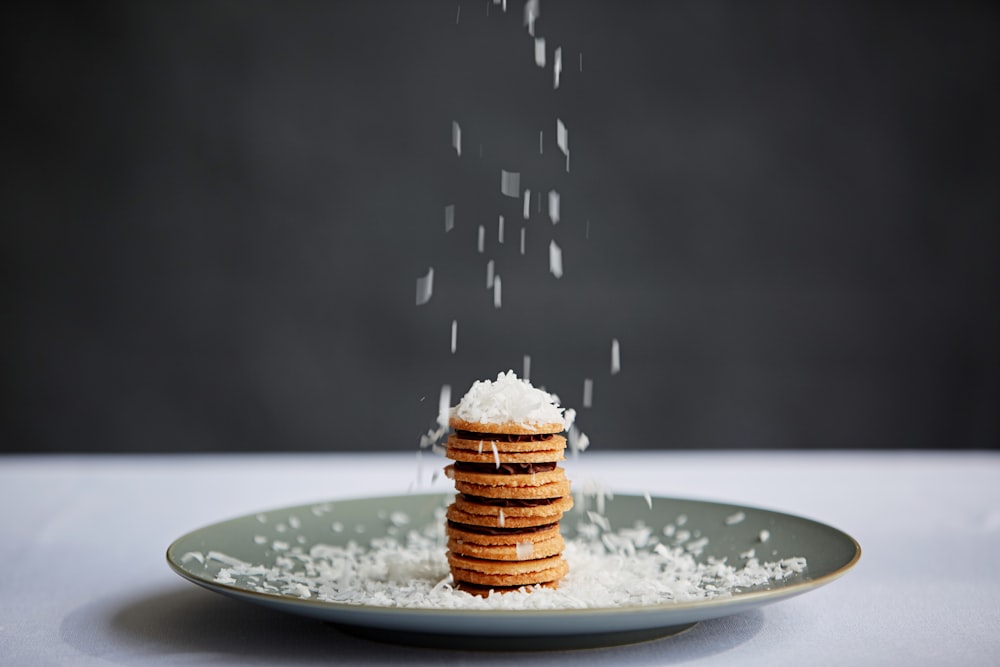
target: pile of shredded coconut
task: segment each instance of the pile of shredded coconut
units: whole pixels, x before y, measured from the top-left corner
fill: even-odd
[[[373,538],[365,545],[353,538],[345,545],[291,543],[267,540],[275,555],[272,564],[249,563],[216,551],[186,553],[182,562],[195,561],[219,569],[214,580],[246,590],[336,603],[385,607],[443,609],[572,609],[622,607],[694,601],[729,596],[740,590],[781,580],[807,569],[802,556],[761,563],[752,547],[739,555],[739,563],[729,563],[724,559],[700,558],[709,540],[696,532],[682,528],[682,517],[658,531],[639,522],[631,528],[611,531],[602,515],[590,511],[578,527],[578,536],[567,540],[564,556],[570,564],[570,571],[556,590],[540,589],[479,597],[453,589],[446,558],[443,509],[423,528],[405,529],[410,519],[401,512],[392,512],[393,529],[388,536]],[[334,524],[334,532],[343,532],[344,526]],[[263,544],[265,539],[259,536],[254,541]]]
[[[534,386],[527,380],[518,378],[514,371],[509,370],[505,373],[499,373],[495,381],[483,380],[475,381],[456,407],[452,409],[452,416],[470,422],[497,424],[512,422],[524,423],[537,425],[559,423],[568,428],[572,423],[576,413],[572,409],[566,410],[558,406],[558,397]]]

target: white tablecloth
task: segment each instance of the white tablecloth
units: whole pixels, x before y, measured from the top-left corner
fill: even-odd
[[[430,463],[426,458],[418,481],[414,454],[0,457],[0,665],[81,664],[177,665],[199,664],[506,665],[664,665],[684,663],[711,665],[1000,665],[1000,455],[993,453],[589,452],[565,466],[575,484],[592,478],[618,491],[733,502],[803,515],[838,527],[858,539],[864,551],[860,563],[844,577],[812,592],[747,613],[702,623],[682,635],[629,646],[581,651],[516,654],[439,651],[376,643],[350,636],[328,625],[227,599],[188,583],[169,570],[163,555],[170,541],[196,527],[250,512],[322,500],[403,493],[418,485],[424,490],[448,490],[449,480],[430,481]]]

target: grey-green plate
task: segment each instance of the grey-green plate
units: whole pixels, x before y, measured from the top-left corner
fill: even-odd
[[[273,539],[336,545],[390,534],[394,529],[390,514],[403,509],[413,525],[427,524],[453,494],[427,494],[345,500],[280,509],[236,518],[199,529],[177,539],[167,550],[167,561],[180,576],[218,593],[285,612],[325,620],[349,632],[381,641],[464,649],[539,650],[608,646],[652,639],[682,631],[699,621],[735,614],[810,591],[841,576],[860,559],[859,543],[842,531],[812,520],[762,509],[702,501],[655,497],[648,504],[646,497],[617,495],[607,501],[604,512],[614,528],[631,527],[637,519],[658,530],[685,514],[685,528],[697,532],[710,540],[701,558],[728,557],[732,563],[749,548],[756,547],[763,561],[803,555],[808,560],[806,572],[766,585],[736,592],[731,596],[688,602],[669,602],[631,607],[548,610],[467,610],[393,607],[334,603],[275,593],[262,593],[239,584],[215,581],[221,565],[207,558],[203,563],[185,554],[215,551],[255,564],[273,566],[278,555],[270,549]],[[563,533],[572,536],[572,521],[563,520]],[[759,540],[762,529],[770,536],[764,545]],[[344,529],[338,532],[331,529],[333,519]],[[741,513],[744,519],[734,524],[731,517]]]

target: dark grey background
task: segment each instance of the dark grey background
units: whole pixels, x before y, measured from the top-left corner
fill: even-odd
[[[550,70],[537,69],[516,1],[506,15],[486,0],[439,2],[191,2],[31,3],[2,10],[3,134],[3,414],[0,445],[4,451],[410,450],[435,419],[439,387],[449,382],[458,396],[473,381],[532,360],[532,379],[579,408],[585,377],[594,380],[594,403],[578,420],[596,448],[997,447],[1000,436],[999,280],[1000,276],[1000,13],[986,3],[758,2],[543,2],[538,32],[565,52],[562,87],[553,91]],[[556,227],[536,213],[527,223],[527,255],[517,253],[520,204],[499,194],[499,169],[519,170],[528,187],[561,190],[564,218]],[[556,116],[569,126],[572,161],[568,175],[553,143]],[[503,308],[495,310],[484,282],[490,257],[503,281]],[[415,306],[415,280],[433,266],[436,286],[430,304]],[[552,238],[564,248],[565,276],[548,275],[547,244]],[[458,159],[449,145],[452,119],[462,123],[464,152]],[[609,374],[611,338],[621,340],[622,373]],[[459,320],[459,352],[449,354],[451,319]],[[443,209],[457,206],[456,228],[444,233]],[[489,229],[486,254],[476,253],[477,225]],[[495,240],[497,215],[508,218],[507,243]]]

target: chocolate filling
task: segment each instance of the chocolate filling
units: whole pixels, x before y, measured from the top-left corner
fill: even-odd
[[[549,505],[562,499],[560,498],[548,498],[532,499],[510,498],[493,498],[476,496],[462,493],[461,497],[467,501],[476,504],[501,507],[535,507]]]
[[[558,462],[500,462],[498,466],[495,462],[487,463],[478,463],[458,461],[454,464],[456,471],[495,474],[530,474],[554,470]]]
[[[479,433],[470,431],[456,430],[455,434],[459,439],[468,440],[476,440],[506,442],[534,442],[547,440],[552,438],[556,434],[508,434],[486,433]]]
[[[476,534],[489,535],[501,535],[531,533],[539,532],[550,528],[557,524],[553,523],[538,526],[534,526],[515,528],[482,526],[465,524],[456,522],[449,520],[448,525],[453,528],[467,532]]]

